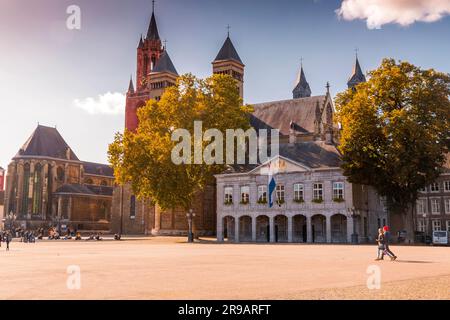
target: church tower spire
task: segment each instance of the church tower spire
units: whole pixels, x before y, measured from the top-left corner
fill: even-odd
[[[152,3],[152,14],[147,34],[147,39],[154,40],[160,40],[155,15],[155,1],[153,0]]]
[[[349,89],[352,88],[354,89],[359,83],[366,82],[366,78],[361,68],[358,57],[358,55],[356,52],[356,56],[355,65],[354,65],[352,74],[349,79],[347,83]]]
[[[228,30],[227,37],[223,45],[215,59],[212,63],[213,67],[213,74],[227,74],[233,77],[238,83],[239,87],[239,92],[242,99],[243,95],[244,71],[245,67],[231,40],[229,32],[230,27],[228,26]]]
[[[307,82],[305,74],[303,68],[303,64],[302,64],[296,80],[296,85],[293,91],[293,98],[296,99],[308,97],[312,96],[311,95],[311,90],[308,82]]]
[[[155,93],[152,90],[151,85],[152,79],[157,73],[153,72],[160,58],[164,51],[157,26],[155,11],[155,1],[153,1],[151,18],[147,32],[146,37],[140,36],[137,52],[137,69],[135,81],[135,85],[131,79],[126,100],[125,123],[126,129],[133,132],[137,129],[138,125],[137,110],[141,107],[145,105],[146,101],[155,97]]]
[[[154,67],[163,51],[162,44],[159,34],[155,14],[155,2],[153,0],[152,13],[148,29],[146,38],[140,41],[137,52],[137,67],[136,88],[138,92],[146,89],[147,84],[149,81],[148,77],[151,71]]]

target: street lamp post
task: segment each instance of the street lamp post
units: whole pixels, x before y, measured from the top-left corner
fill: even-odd
[[[358,244],[359,242],[358,238],[358,234],[356,230],[356,219],[359,215],[359,211],[352,207],[353,208],[348,208],[347,211],[348,211],[347,216],[352,218],[353,222],[353,232],[351,236],[351,240],[352,244]]]
[[[191,208],[187,214],[186,214],[188,221],[188,241],[189,243],[193,243],[194,242],[193,227],[193,219],[195,216],[195,214]]]

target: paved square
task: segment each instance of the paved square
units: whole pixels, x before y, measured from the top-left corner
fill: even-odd
[[[450,299],[450,247],[420,247],[392,246],[399,259],[394,262],[387,260],[375,263],[376,246],[322,245],[216,244],[211,238],[192,245],[185,243],[185,238],[141,238],[117,242],[111,241],[93,242],[57,241],[45,241],[34,244],[12,243],[10,252],[5,252],[5,243],[0,249],[0,299]],[[81,271],[81,290],[71,290],[67,289],[67,266],[78,265]],[[369,276],[366,272],[370,265],[380,266],[381,275],[381,290],[369,290],[366,284]]]

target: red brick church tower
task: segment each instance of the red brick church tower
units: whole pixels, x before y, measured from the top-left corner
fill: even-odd
[[[154,10],[154,2],[153,5],[153,10],[148,30],[147,35],[144,39],[141,36],[137,50],[137,62],[136,85],[136,91],[131,78],[130,83],[126,98],[125,124],[125,128],[131,131],[135,131],[138,125],[137,113],[137,109],[145,105],[146,101],[152,98],[150,92],[150,85],[149,87],[151,73],[158,61],[164,50],[158,31]]]

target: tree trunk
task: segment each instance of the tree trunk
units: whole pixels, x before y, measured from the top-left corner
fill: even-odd
[[[408,205],[407,209],[401,210],[389,210],[390,225],[390,229],[393,239],[397,239],[398,232],[402,231],[406,231],[406,236],[405,243],[407,244],[414,243],[414,205]]]

